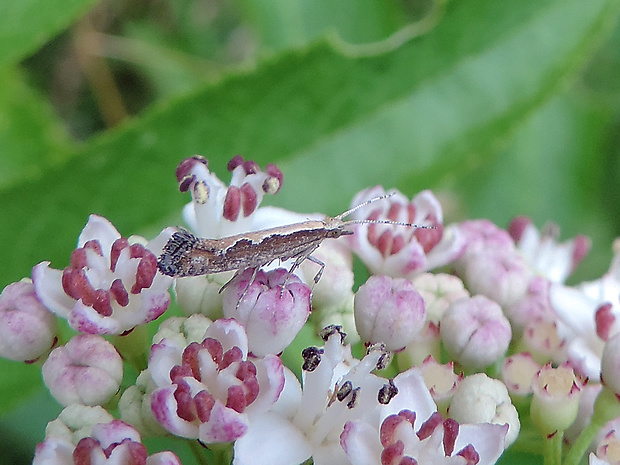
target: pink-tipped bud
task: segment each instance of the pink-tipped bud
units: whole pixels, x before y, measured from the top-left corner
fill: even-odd
[[[532,383],[533,396],[530,408],[530,413],[532,421],[542,434],[547,436],[566,429],[575,421],[578,412],[582,383],[576,376],[572,368],[567,364],[554,368],[549,364],[542,368],[535,376]]]
[[[454,366],[453,362],[442,364],[438,363],[434,358],[429,356],[420,366],[420,370],[426,384],[433,399],[437,405],[439,411],[445,414],[451,400],[457,388],[458,384],[462,379],[462,374],[459,375],[454,372]]]
[[[112,344],[101,337],[96,335],[79,335],[73,337],[65,346],[61,346],[53,350],[42,368],[43,379],[55,399],[63,405],[78,403],[85,405],[100,405],[105,403],[118,391],[123,375],[122,359]]]
[[[512,336],[510,324],[497,303],[484,296],[479,295],[471,298],[466,298],[455,301],[448,309],[442,318],[440,324],[441,339],[447,351],[460,363],[464,366],[473,369],[481,369],[496,361],[506,352]]]
[[[55,334],[56,326],[56,319],[40,301],[37,297],[33,283],[25,280],[7,285],[0,295],[0,356],[6,358],[17,361],[34,361],[51,349],[56,340]]]
[[[532,393],[531,386],[533,378],[537,374],[541,367],[532,357],[529,353],[519,353],[506,358],[502,366],[502,379],[511,394],[518,396],[524,396]]]
[[[305,323],[310,313],[310,298],[311,290],[295,275],[290,274],[282,268],[266,272],[259,270],[253,282],[249,282],[253,273],[253,269],[248,269],[233,280],[224,291],[223,310],[225,318],[234,318],[245,326],[249,343],[249,349],[254,355],[261,356],[280,353],[288,346]]]
[[[521,341],[521,345],[525,351],[529,352],[536,362],[542,365],[552,361],[561,359],[565,348],[565,340],[560,336],[556,322],[547,320],[542,318],[538,318],[531,321],[527,324],[523,333]]]
[[[359,289],[355,297],[354,311],[357,330],[363,341],[370,343],[381,342],[385,343],[388,350],[395,351],[402,349],[419,333],[425,322],[426,312],[423,298],[410,281],[400,278],[391,278],[387,276],[372,276]]]

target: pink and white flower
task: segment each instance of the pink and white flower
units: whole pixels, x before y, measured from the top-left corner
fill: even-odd
[[[165,338],[152,346],[149,367],[152,379],[158,387],[151,395],[151,409],[158,422],[170,432],[181,437],[196,438],[205,444],[231,442],[243,436],[251,423],[273,405],[278,398],[284,386],[284,375],[281,360],[274,355],[258,358],[249,357],[247,336],[242,325],[234,320],[217,320],[207,329],[202,342],[193,342],[185,347],[179,345],[176,341]]]
[[[352,213],[351,218],[358,220],[387,220],[434,227],[430,229],[416,228],[409,226],[400,226],[388,224],[361,224],[353,225],[355,234],[349,237],[351,246],[370,270],[372,274],[381,274],[396,277],[412,278],[416,274],[448,264],[457,258],[463,251],[465,244],[463,238],[456,228],[448,227],[444,229],[441,205],[431,191],[423,191],[416,195],[411,201],[396,190],[389,199],[366,206]],[[355,196],[351,206],[357,206],[372,198],[387,194],[381,186],[362,191]]]
[[[89,407],[75,404],[65,408],[56,420],[47,424],[45,441],[37,445],[33,465],[55,465],[104,464],[149,465],[181,465],[179,458],[172,452],[167,451],[149,455],[146,448],[141,442],[140,434],[129,425],[120,420],[116,420],[101,407]]]
[[[574,270],[579,263],[587,254],[591,246],[590,239],[580,234],[573,239],[562,243],[558,243],[559,227],[552,223],[546,224],[540,232],[534,225],[531,219],[523,216],[513,219],[508,228],[510,234],[522,254],[535,274],[543,276],[552,282],[563,283]]]
[[[33,280],[37,294],[45,306],[60,317],[66,318],[71,326],[77,331],[92,334],[121,334],[157,318],[167,309],[170,302],[169,288],[173,280],[157,272],[157,258],[150,248],[137,242],[132,243],[121,235],[109,221],[101,216],[91,215],[78,240],[78,248],[72,252],[70,265],[63,270],[50,269],[50,262],[42,262],[33,268]],[[154,242],[161,243],[164,236],[169,235],[171,231],[165,229]]]

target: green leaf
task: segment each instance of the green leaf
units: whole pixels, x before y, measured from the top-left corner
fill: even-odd
[[[261,43],[268,51],[280,50],[304,45],[324,34],[334,32],[344,40],[354,43],[365,43],[381,40],[406,24],[406,17],[401,3],[393,0],[343,0],[336,2],[329,0],[315,0],[311,2],[300,0],[242,0],[244,10],[257,31]]]
[[[46,102],[25,83],[20,73],[15,69],[0,70],[0,167],[0,189],[24,180],[40,177],[46,168],[65,159],[70,152],[71,144],[68,135]]]
[[[0,272],[4,284],[29,274],[32,264],[50,258],[56,267],[63,267],[90,212],[104,214],[125,234],[135,233],[145,226],[179,221],[178,212],[186,198],[176,192],[173,169],[181,158],[198,152],[210,158],[214,169],[222,175],[226,160],[238,152],[261,163],[279,162],[285,174],[285,184],[275,203],[302,210],[332,213],[344,209],[355,191],[374,184],[398,185],[410,194],[443,178],[447,171],[466,166],[472,158],[491,156],[498,141],[504,140],[534,110],[556,93],[561,84],[576,73],[615,21],[620,4],[619,0],[594,0],[585,4],[578,0],[515,0],[500,2],[492,0],[466,0],[450,3],[443,19],[432,32],[381,56],[364,58],[344,56],[322,41],[302,51],[288,52],[262,64],[252,73],[240,74],[153,109],[143,117],[92,141],[65,166],[55,168],[37,181],[0,192],[0,241],[8,245],[0,250],[0,263],[9,263]]]
[[[4,67],[10,64],[14,64],[30,55],[57,34],[66,28],[95,4],[97,0],[21,0],[17,1],[0,1],[0,67]]]

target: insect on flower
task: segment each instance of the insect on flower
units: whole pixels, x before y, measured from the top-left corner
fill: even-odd
[[[387,220],[343,220],[351,213],[371,203],[390,197],[394,193],[389,193],[369,200],[334,217],[327,217],[322,220],[309,220],[297,223],[215,239],[200,238],[185,230],[181,230],[173,234],[164,247],[158,262],[159,269],[163,274],[174,277],[196,276],[235,270],[239,273],[248,268],[254,268],[255,272],[275,260],[285,261],[291,259],[295,260],[290,270],[291,274],[306,258],[321,267],[314,278],[315,284],[320,280],[325,264],[311,255],[324,240],[354,234],[347,226],[357,223],[382,223],[409,226],[419,228],[432,228],[434,227]]]

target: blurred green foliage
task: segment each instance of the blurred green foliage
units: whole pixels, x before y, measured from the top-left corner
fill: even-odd
[[[298,210],[336,213],[347,207],[356,190],[376,184],[399,188],[408,195],[432,187],[443,199],[448,221],[484,216],[503,226],[515,215],[530,215],[539,227],[549,220],[559,223],[564,239],[583,232],[594,240],[594,248],[575,279],[594,279],[608,268],[611,242],[620,228],[620,37],[618,0],[433,0],[266,0],[104,0],[24,0],[0,3],[0,226],[0,286],[30,275],[31,266],[45,259],[62,269],[90,212],[107,216],[123,234],[153,234],[165,225],[181,223],[180,208],[188,199],[177,191],[173,172],[180,159],[198,152],[210,159],[210,166],[226,181],[225,164],[236,153],[263,164],[277,162],[285,174],[284,189],[271,203]],[[0,361],[0,410],[4,415],[2,441],[15,441],[15,457],[0,458],[0,465],[30,458],[46,424],[57,411],[40,386],[38,367]],[[506,463],[532,463],[532,456],[513,454]]]

